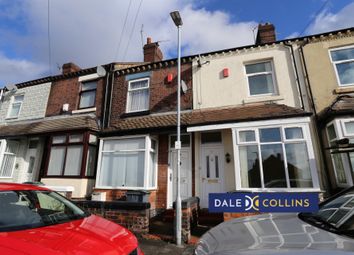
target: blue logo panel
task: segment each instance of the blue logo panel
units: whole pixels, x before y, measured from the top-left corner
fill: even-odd
[[[209,194],[209,212],[237,212],[241,213],[260,212],[314,212],[318,211],[319,198],[318,193],[295,193],[274,192],[270,193],[213,193]]]

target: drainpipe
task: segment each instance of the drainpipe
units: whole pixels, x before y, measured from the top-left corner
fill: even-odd
[[[108,112],[107,126],[108,128],[110,124],[111,114],[112,100],[114,84],[115,75],[115,71],[116,71],[114,67],[114,63],[112,66],[111,76],[110,89],[109,105]]]
[[[284,42],[284,45],[290,48],[290,52],[293,64],[293,66],[295,73],[296,78],[296,82],[298,89],[298,91],[300,95],[300,99],[301,107],[303,110],[305,109],[303,97],[302,91],[300,83],[298,71],[296,62],[294,52],[293,45],[288,43]]]
[[[109,65],[109,70],[107,73],[105,85],[105,94],[104,101],[103,105],[104,105],[103,115],[102,128],[108,127],[110,109],[111,101],[111,96],[110,98],[108,97],[109,91],[112,85],[110,82],[110,76],[112,76],[112,72],[114,75],[114,65],[113,63]],[[108,106],[109,104],[109,108]]]
[[[329,170],[326,158],[326,151],[325,153],[323,138],[322,134],[318,131],[322,129],[321,128],[319,123],[319,119],[314,101],[312,90],[310,83],[305,57],[303,51],[304,46],[306,46],[309,42],[309,41],[306,37],[303,42],[304,43],[300,44],[299,51],[301,55],[302,62],[304,70],[304,73],[308,89],[310,96],[311,105],[313,109],[315,121],[316,122],[315,129],[316,132],[319,136],[320,151],[323,161],[322,159],[324,166],[324,171],[326,175],[326,180],[328,185],[329,191],[331,195],[333,190],[332,188],[330,179]]]

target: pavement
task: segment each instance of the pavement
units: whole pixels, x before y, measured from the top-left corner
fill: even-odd
[[[175,244],[160,240],[150,240],[142,238],[139,238],[139,245],[145,255],[162,255],[166,254],[171,255],[189,255],[194,254],[194,245],[183,245],[183,247],[177,247]]]

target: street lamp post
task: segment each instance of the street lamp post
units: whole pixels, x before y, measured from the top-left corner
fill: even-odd
[[[171,17],[178,30],[178,50],[177,79],[177,140],[175,143],[175,147],[177,154],[177,186],[176,209],[176,243],[179,247],[181,244],[181,229],[182,221],[181,223],[182,218],[181,203],[180,181],[181,155],[180,124],[180,112],[181,108],[180,104],[181,98],[181,31],[181,27],[183,23],[180,15],[178,11],[174,11],[170,13]]]

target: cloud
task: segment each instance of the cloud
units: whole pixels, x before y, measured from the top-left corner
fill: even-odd
[[[142,44],[146,42],[146,37],[151,36],[154,41],[159,41],[166,58],[176,57],[177,30],[168,14],[174,10],[180,10],[183,19],[182,36],[183,55],[193,54],[226,48],[239,46],[253,43],[252,29],[258,24],[253,21],[235,23],[231,21],[231,16],[228,12],[210,11],[199,7],[199,0],[192,1],[182,0],[143,0],[138,16],[136,16],[140,0],[132,0],[123,34],[122,32],[124,22],[130,1],[116,0],[61,0],[59,1],[50,1],[50,42],[52,64],[50,68],[53,75],[58,73],[57,65],[61,65],[68,62],[74,62],[83,68],[118,61],[143,61]],[[0,58],[0,67],[10,63],[17,63],[19,58],[28,63],[27,68],[37,69],[32,76],[22,76],[16,79],[18,73],[4,73],[1,79],[11,82],[21,80],[38,78],[44,74],[50,74],[48,63],[48,25],[47,1],[39,0],[17,1],[11,6],[5,6],[12,12],[6,21],[6,15],[0,16],[6,22],[0,25],[1,49],[5,52],[10,48],[11,56]],[[22,21],[21,26],[11,27],[15,19]],[[143,24],[143,41],[142,43],[140,31]],[[136,18],[135,28],[132,26]],[[43,70],[43,66],[47,66],[47,70]],[[121,40],[120,49],[117,48]],[[21,68],[26,68],[23,64]],[[15,59],[10,58],[14,55]]]
[[[23,59],[13,59],[7,58],[4,54],[0,52],[0,84],[5,85],[11,83],[15,83],[32,79],[32,77],[37,77],[43,73],[46,70],[47,66],[39,64]]]
[[[346,6],[341,10],[337,13],[331,13],[327,8],[323,11],[315,18],[314,22],[310,25],[306,31],[306,34],[314,34],[326,32],[345,28],[354,26],[354,3],[351,3]]]

